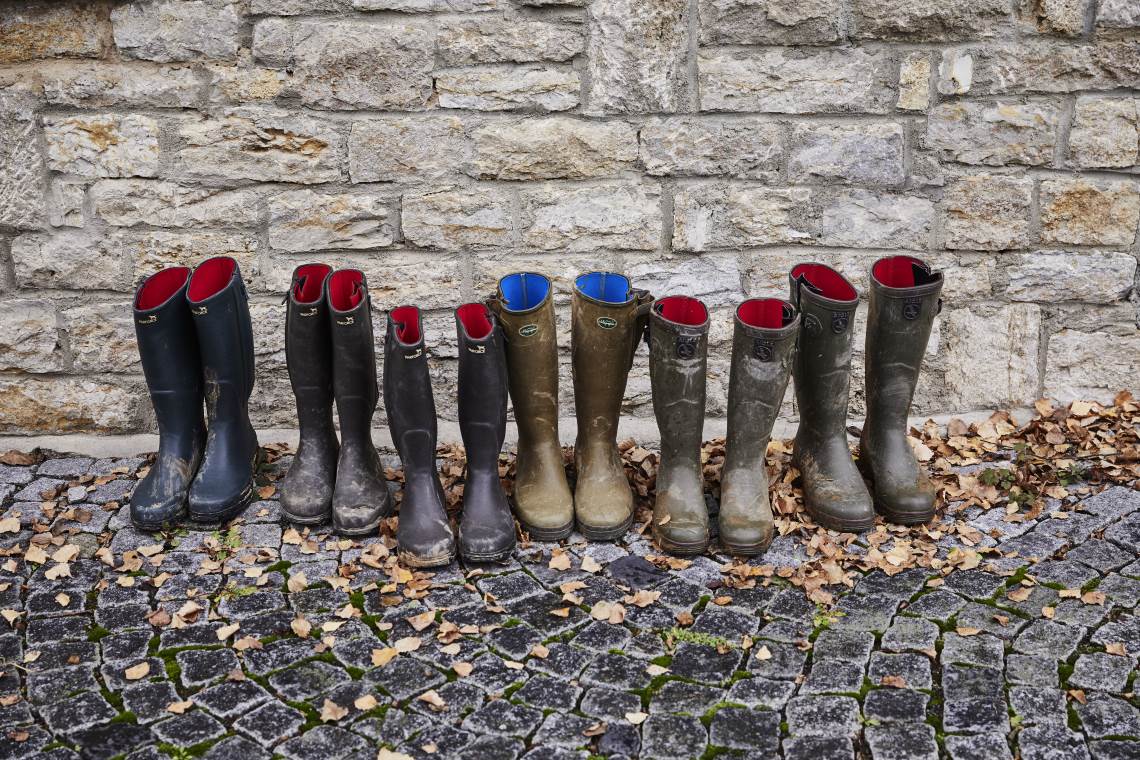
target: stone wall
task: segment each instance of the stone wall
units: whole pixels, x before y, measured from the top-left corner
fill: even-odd
[[[945,302],[915,404],[919,413],[973,410],[1050,397],[1103,397],[1138,383],[1140,346],[1134,290],[1140,193],[1137,168],[1140,79],[1140,4],[1133,0],[143,0],[135,2],[1,2],[0,20],[0,432],[141,430],[151,427],[128,308],[134,284],[160,267],[225,253],[238,259],[251,285],[258,355],[257,424],[291,426],[294,411],[284,368],[281,297],[295,264],[318,259],[366,270],[378,313],[404,301],[425,307],[441,414],[454,416],[455,340],[449,306],[488,294],[499,275],[519,268],[545,272],[557,279],[565,344],[567,287],[574,273],[595,267],[622,270],[659,295],[691,292],[714,307],[708,412],[724,414],[732,306],[746,296],[786,293],[786,271],[795,261],[813,259],[837,265],[864,288],[869,263],[883,254],[913,251],[946,271]],[[628,412],[651,415],[644,348],[629,384]],[[862,356],[856,358],[853,412],[862,411]]]

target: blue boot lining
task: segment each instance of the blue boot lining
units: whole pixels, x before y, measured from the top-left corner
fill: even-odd
[[[623,275],[611,272],[590,272],[579,276],[576,280],[576,288],[585,295],[599,301],[610,303],[626,303],[630,297],[630,281]]]
[[[518,312],[527,311],[541,305],[548,295],[550,290],[550,282],[548,278],[540,274],[525,272],[521,272],[505,276],[500,281],[500,288],[508,310]]]

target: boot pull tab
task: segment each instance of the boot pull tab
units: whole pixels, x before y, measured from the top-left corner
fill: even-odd
[[[939,298],[937,301],[935,315],[939,315],[943,308],[943,299]]]
[[[281,301],[282,304],[287,303],[291,295],[299,289],[299,290],[303,291],[306,283],[308,275],[303,275],[294,278],[289,289],[283,297]]]
[[[631,359],[641,341],[645,341],[646,346],[650,345],[650,336],[649,317],[655,297],[645,289],[633,289],[631,292],[636,302],[635,317],[636,323],[634,340],[632,342]]]
[[[501,328],[499,331],[504,342],[510,342],[510,337],[502,322],[501,315],[504,307],[502,299],[498,294],[485,299],[484,304],[495,318],[496,327]]]

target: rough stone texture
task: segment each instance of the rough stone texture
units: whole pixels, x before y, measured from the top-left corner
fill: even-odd
[[[589,37],[587,55],[590,92],[586,110],[591,113],[615,113],[673,112],[679,109],[684,95],[683,77],[687,47],[687,10],[690,4],[684,0],[659,0],[649,3],[632,0],[593,0],[588,9]]]
[[[658,293],[695,293],[713,306],[708,414],[725,413],[731,307],[745,297],[785,294],[787,267],[811,259],[837,266],[865,293],[869,263],[881,255],[909,254],[931,261],[945,273],[944,310],[932,337],[911,412],[930,415],[1028,403],[1044,394],[1110,396],[1137,383],[1135,290],[1140,178],[1140,17],[1133,0],[659,0],[97,0],[0,2],[0,300],[37,305],[8,333],[0,379],[41,399],[88,382],[70,426],[89,418],[124,433],[153,428],[145,399],[125,395],[142,381],[129,315],[130,294],[140,278],[172,263],[193,265],[211,254],[237,256],[253,297],[259,385],[254,403],[256,425],[296,425],[282,351],[280,297],[296,264],[317,259],[366,270],[377,309],[411,301],[425,308],[440,414],[455,417],[455,348],[450,307],[487,296],[497,277],[521,268],[554,277],[560,326],[567,325],[569,284],[580,269],[617,269]],[[623,408],[634,416],[652,414],[647,362],[639,349]],[[28,423],[24,433],[59,429],[21,400],[19,412],[0,407],[0,418]],[[856,353],[851,413],[863,413],[862,351]],[[571,413],[570,371],[565,356],[560,365],[563,416]]]

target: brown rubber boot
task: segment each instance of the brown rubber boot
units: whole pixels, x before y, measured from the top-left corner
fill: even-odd
[[[661,439],[661,457],[656,480],[656,494],[652,527],[654,536],[662,550],[681,555],[701,554],[709,543],[709,518],[704,496],[701,450],[706,392],[706,366],[709,320],[707,308],[700,300],[685,296],[670,296],[653,302],[650,318],[650,365],[653,405]]]
[[[574,526],[573,498],[567,481],[558,431],[558,349],[551,283],[544,275],[532,273],[514,273],[499,280],[497,296],[488,303],[502,327],[505,338],[510,392],[518,434],[516,475],[512,499],[516,517],[533,540],[556,541],[567,537]]]
[[[800,344],[793,367],[797,402],[800,420],[794,444],[792,462],[801,472],[805,506],[815,521],[825,528],[847,532],[860,532],[873,527],[874,512],[869,494],[845,440],[855,313],[858,306],[858,291],[840,274],[824,264],[805,263],[794,266],[790,274],[792,302],[799,308],[801,315]]]
[[[775,298],[746,300],[736,310],[728,399],[726,454],[721,481],[721,496],[718,525],[720,541],[726,552],[736,555],[752,556],[763,552],[772,542],[774,523],[769,497],[769,483],[765,459],[767,446],[787,388],[800,326],[799,316],[791,303]]]
[[[904,524],[921,524],[933,519],[936,489],[916,461],[907,439],[907,418],[933,322],[941,307],[939,296],[944,278],[919,259],[906,256],[881,258],[872,266],[866,350],[866,384],[867,414],[860,440],[860,466],[872,478],[875,509],[889,521]]]
[[[572,302],[572,364],[575,395],[575,410],[578,426],[575,450],[577,477],[574,500],[576,518],[580,533],[589,540],[615,541],[625,534],[633,520],[633,497],[616,445],[619,417],[627,379],[634,353],[644,334],[652,296],[645,291],[633,289],[625,276],[610,272],[591,272],[577,277]]]

